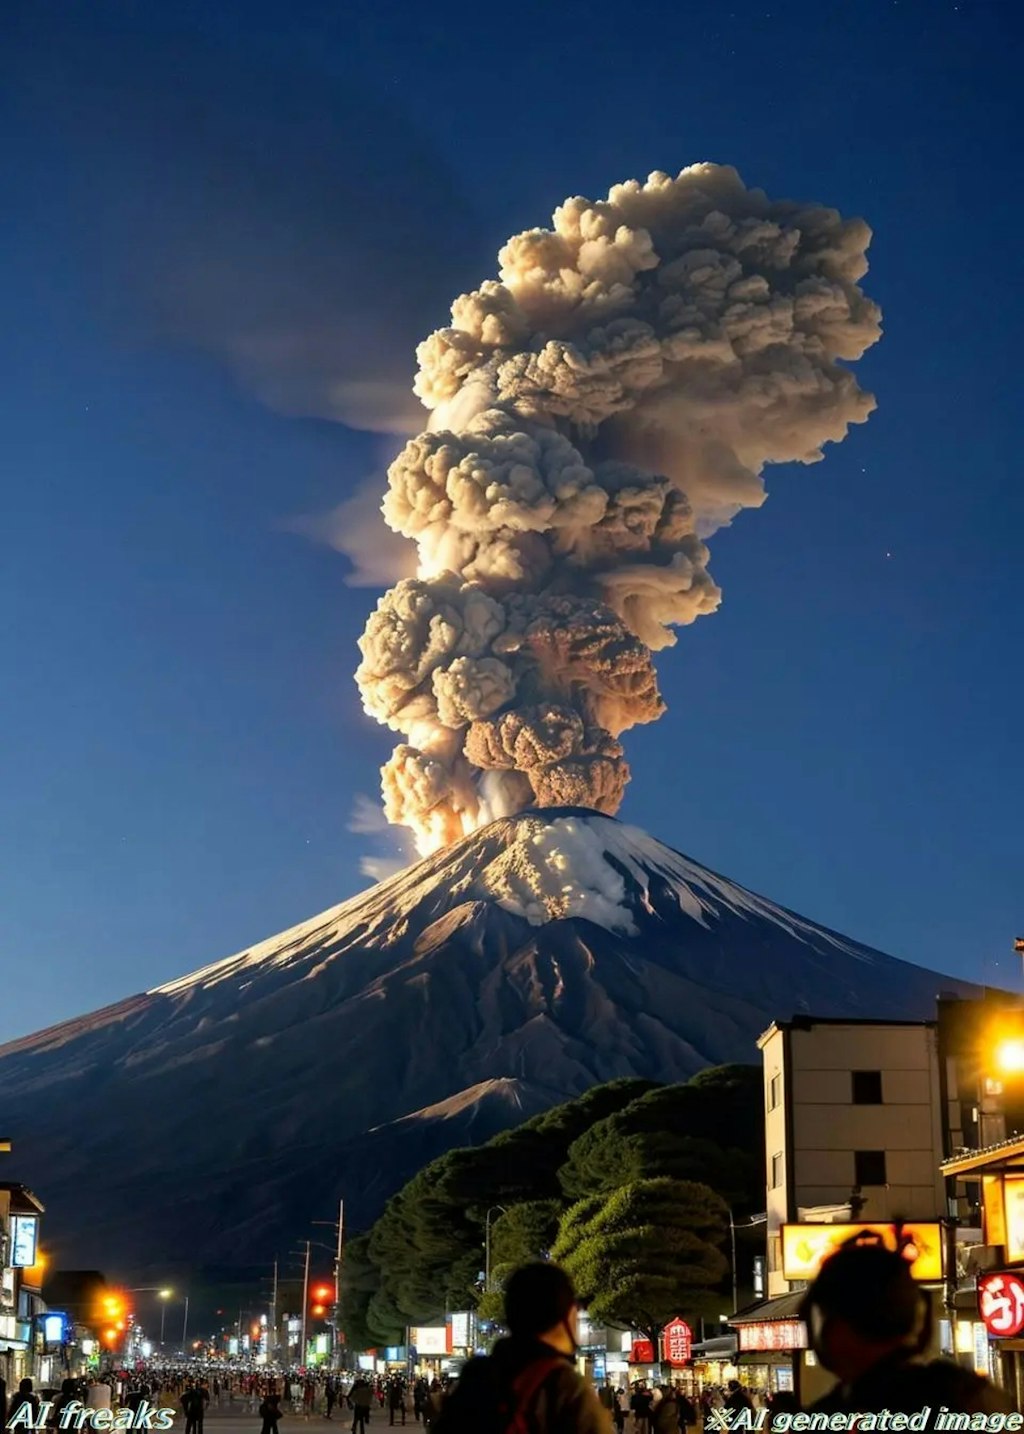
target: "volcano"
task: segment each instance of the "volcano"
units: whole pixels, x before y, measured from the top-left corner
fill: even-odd
[[[627,1075],[679,1082],[708,1064],[757,1060],[755,1039],[773,1019],[797,1015],[929,1019],[939,989],[971,993],[963,984],[867,948],[753,894],[628,825],[586,809],[546,809],[499,820],[358,896],[261,944],[148,992],[0,1047],[0,1109],[17,1151],[19,1177],[37,1189],[47,1205],[46,1239],[61,1261],[144,1272],[172,1253],[194,1262],[269,1262],[314,1217],[324,1218],[344,1195],[348,1224],[364,1226],[413,1171],[446,1148],[480,1141],[600,1082]]]

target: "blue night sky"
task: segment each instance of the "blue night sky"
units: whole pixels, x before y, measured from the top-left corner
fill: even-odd
[[[1016,983],[1011,940],[1024,929],[1020,549],[1024,526],[1018,445],[1022,286],[1013,277],[1024,219],[1019,159],[1021,8],[1007,0],[889,0],[476,5],[285,3],[12,3],[0,23],[5,168],[0,280],[3,314],[3,701],[0,705],[0,942],[5,974],[0,1037],[14,1036],[160,982],[261,939],[361,889],[360,857],[385,846],[347,828],[356,794],[373,795],[389,736],[362,714],[352,679],[356,640],[376,593],[346,585],[347,559],[288,530],[291,519],[327,511],[385,466],[397,442],[315,416],[335,378],[412,378],[414,341],[445,320],[450,299],[495,271],[494,252],[509,233],[544,222],[566,194],[602,195],[616,181],[707,159],[735,164],[749,184],[863,215],[876,231],[866,289],[884,308],[886,336],[858,367],[880,408],[819,466],[770,469],[770,502],[712,540],[712,569],[726,600],[657,660],[670,715],[626,738],[634,777],[621,815],[722,873],[853,937],[946,971]]]

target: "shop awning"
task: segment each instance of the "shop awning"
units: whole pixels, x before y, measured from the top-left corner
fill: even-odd
[[[1024,1137],[1015,1136],[1010,1139],[989,1147],[971,1150],[966,1149],[941,1164],[940,1168],[945,1176],[968,1177],[986,1171],[1024,1169]]]
[[[726,1335],[712,1338],[692,1345],[692,1356],[694,1360],[730,1360],[735,1356],[737,1349],[737,1339],[735,1335]]]
[[[747,1306],[731,1315],[728,1320],[729,1325],[736,1325],[798,1319],[800,1307],[807,1291],[801,1290]]]

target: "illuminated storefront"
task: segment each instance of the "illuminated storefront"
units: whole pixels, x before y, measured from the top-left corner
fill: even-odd
[[[954,1341],[957,1359],[992,1377],[1007,1390],[1018,1409],[1024,1409],[1024,1137],[1015,1137],[984,1149],[965,1152],[943,1163],[943,1174],[969,1192],[976,1192],[982,1215],[982,1245],[970,1251],[974,1286],[956,1291]]]
[[[5,1378],[9,1391],[24,1377],[49,1378],[51,1362],[44,1345],[43,1334],[37,1318],[44,1310],[40,1289],[43,1275],[43,1262],[39,1248],[39,1229],[44,1207],[35,1195],[22,1184],[0,1183],[0,1250],[4,1251],[0,1273],[0,1377]]]
[[[799,1309],[803,1299],[803,1290],[762,1302],[732,1316],[730,1323],[736,1332],[738,1376],[745,1385],[765,1393],[790,1392],[800,1388],[802,1371],[809,1342],[807,1327],[799,1317]]]

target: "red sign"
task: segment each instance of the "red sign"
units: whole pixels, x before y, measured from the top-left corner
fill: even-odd
[[[691,1361],[693,1337],[691,1327],[683,1320],[677,1317],[665,1326],[663,1332],[663,1347],[665,1361],[674,1366],[684,1366]]]
[[[779,1320],[759,1323],[743,1323],[736,1326],[739,1351],[788,1351],[808,1348],[807,1326],[800,1320]]]
[[[633,1342],[629,1355],[629,1364],[655,1364],[655,1356],[651,1341],[640,1339]]]
[[[1024,1281],[1016,1274],[1004,1272],[980,1275],[977,1282],[979,1312],[989,1335],[999,1338],[1010,1338],[1018,1336],[1024,1328]]]

